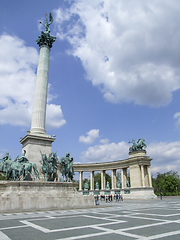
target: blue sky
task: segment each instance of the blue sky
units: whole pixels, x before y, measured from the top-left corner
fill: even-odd
[[[109,0],[102,1],[96,0],[86,1],[82,0],[72,1],[46,1],[7,0],[1,1],[0,16],[0,132],[0,158],[9,150],[12,159],[21,154],[20,137],[24,137],[30,128],[35,81],[39,50],[36,40],[43,28],[39,21],[45,22],[45,14],[51,12],[54,18],[54,22],[50,27],[52,36],[56,36],[57,40],[53,45],[50,55],[49,78],[46,130],[49,135],[57,135],[52,148],[61,158],[69,150],[76,163],[110,161],[128,158],[129,140],[143,138],[147,141],[147,155],[153,158],[151,171],[154,176],[158,172],[166,172],[170,170],[180,171],[180,53],[180,5],[178,0],[137,1]]]

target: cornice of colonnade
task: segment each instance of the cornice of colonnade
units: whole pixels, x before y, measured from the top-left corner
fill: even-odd
[[[152,159],[148,156],[146,156],[146,151],[136,151],[135,153],[131,154],[129,154],[129,158],[128,159],[113,161],[108,162],[92,163],[87,163],[83,164],[79,163],[79,164],[74,163],[73,166],[75,172],[78,172],[83,171],[81,172],[88,171],[96,171],[109,170],[116,169],[127,168],[132,165],[136,164],[141,165],[151,165],[150,162]],[[60,164],[58,164],[58,169],[60,169]]]

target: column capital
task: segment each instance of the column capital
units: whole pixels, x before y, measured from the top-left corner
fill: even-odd
[[[50,47],[48,48],[52,48],[52,44],[55,42],[56,38],[57,37],[50,36],[50,34],[48,33],[44,33],[42,30],[41,32],[41,36],[38,36],[38,40],[37,38],[36,42],[39,46],[40,47],[44,45]]]

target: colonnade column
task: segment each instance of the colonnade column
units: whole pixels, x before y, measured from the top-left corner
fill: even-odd
[[[121,179],[122,189],[124,189],[124,171],[122,167],[121,172]]]
[[[121,171],[121,179],[122,185],[122,189],[125,188],[126,188],[127,176],[127,168],[122,168]]]
[[[94,171],[91,171],[90,174],[90,190],[94,190]]]
[[[148,174],[149,182],[149,186],[152,187],[152,182],[151,173],[150,166],[147,166],[148,170]]]
[[[112,169],[111,172],[111,182],[112,184],[111,189],[115,189],[116,187],[116,169]]]
[[[101,173],[101,189],[105,189],[105,170],[102,170]]]
[[[143,165],[139,166],[141,167],[141,175],[142,183],[142,187],[145,187],[145,183],[144,174],[144,166]]]
[[[80,171],[79,174],[79,190],[82,191],[82,179],[83,171]]]

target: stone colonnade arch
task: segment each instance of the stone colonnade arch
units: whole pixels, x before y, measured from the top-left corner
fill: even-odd
[[[89,194],[95,194],[96,190],[94,187],[94,174],[97,170],[101,172],[101,189],[99,189],[99,194],[103,195],[107,192],[105,180],[105,172],[109,170],[111,171],[111,181],[112,185],[110,190],[110,194],[114,194],[119,191],[125,199],[141,199],[156,198],[152,187],[151,172],[150,168],[151,164],[150,163],[152,159],[148,156],[147,157],[145,149],[140,151],[136,151],[129,153],[129,159],[107,162],[94,163],[80,164],[74,164],[73,166],[75,172],[79,172],[79,191],[83,193],[83,188],[82,184],[83,178],[83,172],[90,172],[90,189]],[[117,188],[116,177],[116,171],[121,168],[121,183],[122,185],[120,189]],[[126,186],[127,178],[127,168],[129,168],[130,176],[130,187]]]

